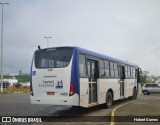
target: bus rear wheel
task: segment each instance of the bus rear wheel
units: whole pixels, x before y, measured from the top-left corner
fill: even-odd
[[[113,96],[111,92],[109,92],[111,91],[107,92],[106,99],[106,108],[110,108],[112,106],[113,102]]]

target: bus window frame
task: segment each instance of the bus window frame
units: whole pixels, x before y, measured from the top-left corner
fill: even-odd
[[[81,76],[80,73],[80,69],[79,72],[79,77],[82,78],[87,78],[88,76],[87,64],[86,55],[83,53],[79,53],[78,56],[78,70],[79,68],[79,55],[83,55],[85,58],[85,72],[86,72],[85,76]]]
[[[113,69],[110,68],[110,78],[115,79],[119,79],[119,72],[118,68],[118,62],[110,60],[109,62],[109,66],[111,61],[113,64]],[[114,77],[111,77],[111,70],[114,70],[112,71],[114,71]],[[116,63],[117,65],[117,70],[114,69],[114,63]],[[118,76],[116,78],[115,76],[115,71],[117,71],[118,71]]]

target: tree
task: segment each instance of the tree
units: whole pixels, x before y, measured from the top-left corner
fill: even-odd
[[[143,84],[148,82],[148,76],[149,72],[147,71],[142,71],[141,69],[140,82]]]
[[[23,83],[29,82],[29,75],[19,75],[21,76],[16,76],[16,79],[18,79],[18,82]]]

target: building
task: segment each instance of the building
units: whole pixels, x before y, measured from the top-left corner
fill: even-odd
[[[5,79],[2,81],[10,83],[10,86],[12,86],[18,83],[18,80],[15,78],[11,78],[13,79]]]
[[[30,83],[28,82],[26,83],[21,83],[23,87],[29,87],[30,85]]]

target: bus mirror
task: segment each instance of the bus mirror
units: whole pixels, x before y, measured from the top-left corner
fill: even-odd
[[[41,48],[39,44],[38,46],[38,50],[42,49]]]

